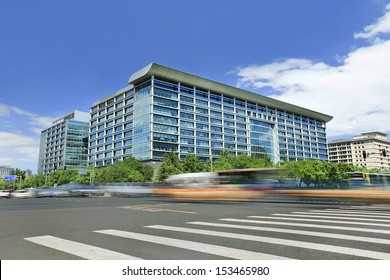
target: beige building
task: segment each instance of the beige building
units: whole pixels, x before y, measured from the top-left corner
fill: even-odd
[[[387,134],[379,132],[371,132],[367,133],[363,133],[359,136],[355,136],[352,140],[336,140],[328,143],[329,159],[330,162],[352,164],[359,167],[365,167],[369,169],[376,168],[383,170],[390,169],[390,142],[387,137]]]

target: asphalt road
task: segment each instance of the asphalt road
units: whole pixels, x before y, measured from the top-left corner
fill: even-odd
[[[0,199],[0,260],[24,260],[121,259],[172,260],[176,259],[191,260],[256,259],[308,259],[312,260],[327,259],[390,259],[390,205],[382,204],[368,204],[348,201],[311,199],[299,201],[292,198],[277,202],[266,201],[248,202],[182,202],[153,197],[124,198],[114,197],[98,197],[76,198],[61,198]]]

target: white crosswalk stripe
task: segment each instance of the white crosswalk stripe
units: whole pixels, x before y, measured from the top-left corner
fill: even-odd
[[[365,213],[347,212],[341,212],[322,210],[309,210],[309,214],[310,213],[315,213],[319,215],[331,215],[336,216],[355,217],[365,217],[384,218],[388,218],[390,222],[390,214],[386,215],[378,213]],[[294,213],[308,213],[308,212],[291,212]]]
[[[199,222],[188,222],[188,224],[201,225],[215,227],[233,228],[240,229],[246,229],[251,230],[272,232],[293,234],[302,235],[322,237],[329,238],[349,240],[374,243],[382,244],[386,244],[390,245],[390,239],[375,238],[356,236],[343,234],[325,233],[312,231],[308,231],[288,229],[280,228],[268,227],[250,226],[230,224],[219,223]]]
[[[191,228],[176,227],[159,225],[147,226],[149,228],[168,230],[174,231],[185,232],[195,234],[199,234],[211,236],[215,236],[229,238],[233,238],[243,240],[255,241],[280,245],[297,247],[301,248],[324,251],[357,256],[376,259],[390,259],[390,254],[376,251],[358,249],[346,247],[315,243],[299,241],[295,241],[287,239],[276,238],[256,236],[252,235],[231,233],[225,232],[221,232],[206,230],[202,230]]]
[[[309,250],[313,255],[317,254],[321,260],[321,252],[339,254],[341,259],[351,255],[355,258],[384,259],[390,260],[390,217],[383,206],[377,206],[360,208],[351,206],[342,208],[318,210],[318,209],[306,210],[306,212],[274,213],[270,215],[255,215],[244,218],[223,218],[215,222],[195,221],[187,222],[188,227],[165,225],[145,225],[149,230],[156,231],[150,234],[113,229],[97,230],[93,232],[106,236],[126,238],[127,242],[142,241],[147,246],[154,244],[173,247],[180,249],[233,259],[252,260],[280,260],[297,258],[298,251],[290,250],[281,250],[280,246]],[[125,254],[94,246],[49,235],[24,238],[27,241],[83,258],[97,260],[140,260],[140,256],[134,256],[130,248],[130,255]],[[212,244],[211,238],[209,242],[200,242],[190,241],[193,237],[198,235],[222,238],[226,238],[226,246],[216,245]],[[268,246],[256,246],[252,248],[265,248],[253,251],[237,248],[238,243],[233,240],[239,240],[247,243],[246,246],[252,243],[266,244]],[[164,232],[180,232],[184,237],[179,238],[164,237]],[[272,246],[279,246],[276,250],[272,250]],[[275,255],[271,252],[280,252]],[[235,245],[229,246],[229,242]],[[172,258],[171,254],[166,257]],[[139,250],[135,255],[140,254]]]
[[[385,222],[390,223],[390,220],[388,219],[384,219],[364,218],[348,217],[344,216],[340,217],[327,215],[328,216],[324,216],[322,215],[317,213],[297,212],[291,212],[294,214],[273,214],[271,215],[278,216],[298,217],[316,218],[318,217],[323,218],[341,220],[349,220],[366,221],[381,222]]]
[[[142,260],[136,257],[124,254],[109,250],[94,246],[88,245],[82,243],[71,241],[48,235],[44,236],[41,236],[25,238],[25,240],[47,247],[61,251],[90,260]]]
[[[327,220],[315,219],[299,218],[281,217],[271,216],[273,217],[263,216],[248,216],[251,218],[270,219],[286,220],[295,221],[306,221],[326,223],[330,223],[347,224],[362,225],[373,226],[386,227],[390,227],[390,225],[378,223],[367,223],[361,222],[343,221]],[[290,215],[288,214],[279,214],[282,215]]]
[[[388,206],[350,206],[346,207],[339,207],[342,209],[356,209],[360,210],[364,209],[375,210],[390,210],[390,207]]]
[[[254,260],[275,260],[290,259],[288,258],[282,257],[268,254],[264,254],[250,251],[215,245],[197,242],[183,240],[163,237],[145,234],[124,231],[111,229],[106,230],[100,230],[94,232],[110,235],[154,243],[170,246],[216,255],[222,256],[235,259]]]
[[[343,226],[332,226],[316,224],[304,223],[277,222],[266,220],[267,221],[259,220],[242,219],[228,218],[224,218],[219,220],[234,222],[248,223],[261,224],[284,225],[283,226],[305,227],[313,228],[326,229],[344,230],[349,231],[355,231],[371,233],[390,234],[390,230],[385,230],[366,228],[347,227]]]

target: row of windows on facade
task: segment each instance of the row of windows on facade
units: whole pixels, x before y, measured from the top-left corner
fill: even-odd
[[[102,166],[104,162],[105,165],[115,163],[135,155],[130,153],[132,152],[126,153],[127,154],[118,152],[114,157],[109,157],[105,158],[102,156],[96,159],[94,155],[89,157],[89,161],[94,163],[97,166]],[[303,153],[298,153],[292,152],[288,154],[281,155],[280,159],[283,161],[294,161],[298,159],[313,158],[324,160],[327,160],[327,156],[323,155]],[[212,150],[211,153],[207,150],[203,151],[199,150],[197,153],[199,160],[206,161],[210,159],[210,157],[217,159],[219,155],[222,150]],[[147,154],[143,153],[143,159],[156,158],[154,159],[160,158],[164,158],[167,152],[164,151],[153,151],[151,156]],[[195,153],[191,151],[190,152],[184,151],[179,154],[179,158],[182,160],[189,154]],[[247,151],[230,151],[229,153],[234,155],[247,154]],[[251,154],[264,155],[261,153],[253,153]]]
[[[324,123],[320,121],[310,119],[306,117],[300,115],[296,115],[284,111],[280,111],[276,109],[266,107],[261,105],[248,102],[234,98],[223,97],[223,99],[221,95],[213,95],[209,96],[204,94],[197,97],[203,98],[207,100],[213,100],[220,103],[227,104],[234,106],[238,108],[243,108],[254,111],[258,111],[261,113],[267,113],[276,116],[282,117],[290,120],[301,121],[304,123],[316,124],[323,127]],[[93,113],[100,107],[105,109],[104,110],[100,110],[98,114],[102,115],[115,110],[113,106],[108,108],[104,108],[109,104],[115,103],[113,98],[110,102],[100,104],[100,105],[92,108],[91,113],[93,117],[97,117],[97,113]],[[194,103],[194,99],[190,97],[181,96],[181,101],[185,102],[206,106],[206,107],[213,106],[219,107],[217,103],[208,102],[200,99]],[[154,90],[154,95],[170,99],[178,99],[174,92],[162,90],[155,87]],[[121,94],[116,97],[118,101],[123,100],[124,94]],[[118,103],[119,109],[124,105],[128,105],[126,103]],[[186,91],[180,94],[189,94]],[[125,93],[125,95],[129,96],[129,93]],[[128,101],[128,103],[132,104],[132,101]]]
[[[180,127],[181,127],[188,128],[196,128],[197,130],[201,130],[227,134],[236,134],[240,136],[248,136],[252,134],[256,131],[263,132],[268,132],[267,129],[263,129],[254,127],[254,126],[250,128],[250,131],[246,130],[242,130],[231,128],[233,126],[222,127],[214,126],[210,126],[205,124],[197,123],[195,124],[187,122],[183,122],[179,128],[178,126],[174,126],[159,124],[153,124],[153,131],[157,131],[171,133],[178,133]],[[278,132],[278,135],[282,136],[286,136],[290,138],[299,140],[301,139],[309,141],[318,141],[322,143],[326,143],[325,135],[321,135],[324,138],[318,138],[312,135],[313,136],[294,134],[288,133]],[[134,134],[132,130],[126,131],[122,133],[122,127],[118,127],[114,130],[116,134],[113,136],[119,138],[126,137],[130,137]],[[114,132],[111,128],[107,130],[96,133],[90,135],[90,140],[95,139],[110,135]],[[188,131],[184,129],[180,129],[183,135],[188,135]],[[279,137],[280,141],[287,142],[287,138]],[[194,134],[193,130],[191,130],[190,134]]]
[[[180,148],[175,148],[163,146],[153,146],[152,150],[163,151],[167,152],[172,151],[183,153],[187,153],[189,152],[199,154],[209,154],[210,152],[209,147],[205,147],[199,146],[200,147],[188,146],[180,146]],[[294,151],[280,150],[280,156],[286,155],[303,157],[305,155],[306,158],[315,158],[321,156],[327,156],[326,151],[304,151],[306,152],[300,151]],[[247,152],[256,153],[251,151],[251,147],[239,145],[229,144],[225,144],[224,147],[216,144],[215,146],[211,146],[212,149],[221,149],[213,155],[218,155],[224,149],[228,149],[232,152]],[[91,156],[98,155],[97,159],[98,158],[109,157],[116,156],[124,154],[131,154],[134,152],[131,147],[124,149],[120,149],[103,153],[95,153],[91,152],[89,155]]]
[[[289,113],[272,108],[268,108],[259,104],[255,104],[247,101],[240,100],[236,98],[231,98],[219,95],[220,96],[211,94],[209,97],[208,93],[204,93],[196,95],[207,100],[212,100],[235,106],[237,108],[244,108],[253,111],[257,111],[261,113],[267,113],[271,115],[282,117],[290,120],[301,121],[305,123],[318,124],[316,125],[322,126],[324,123],[320,121],[313,120],[303,116],[299,115],[294,115],[293,113]],[[193,103],[193,99],[186,99],[191,103]],[[189,92],[185,91],[180,94],[186,94]],[[206,103],[201,103],[204,105],[209,105]],[[192,94],[189,95],[192,96]],[[217,106],[219,105],[214,105]]]
[[[208,139],[207,133],[203,134],[197,134],[200,139],[202,137],[208,140],[203,140],[199,139],[184,137],[180,137],[180,141],[177,135],[168,135],[157,133],[153,133],[153,140],[156,141],[168,142],[184,144],[189,145],[195,145],[195,139],[198,146],[198,143],[202,143],[202,145],[209,143]],[[314,148],[320,148],[324,150],[328,147],[324,144],[313,142],[303,142],[297,141],[296,145],[290,145],[279,143],[279,149],[301,150],[305,150],[309,151]],[[96,148],[99,152],[99,150],[107,149],[118,148],[124,146],[129,146],[133,144],[133,140],[131,139],[115,142],[113,147],[111,144],[103,146],[102,144],[111,143],[112,139],[105,139],[101,139],[100,141],[91,143],[90,146],[101,145]],[[226,142],[236,142],[239,144],[249,144],[249,139],[232,136],[224,135],[211,134],[211,140],[225,141]],[[255,144],[260,140],[254,139],[250,139],[251,144]],[[145,138],[145,140],[149,141],[149,137]],[[272,141],[267,141],[270,143]],[[213,141],[209,142],[214,143]],[[222,144],[222,142],[218,142]],[[264,144],[263,142],[260,144]]]
[[[209,118],[200,116],[195,119],[199,122],[195,123],[191,121],[185,120],[186,121],[180,120],[180,127],[195,128],[203,128],[208,129],[209,122]],[[252,130],[257,128],[253,127],[249,128],[248,124],[235,123],[235,122],[219,119],[210,118],[211,125],[216,125],[222,127],[222,123],[226,127],[236,127],[242,129],[248,130],[252,128]],[[178,119],[158,115],[154,115],[153,118],[154,123],[161,124],[166,124],[176,126],[178,125]],[[131,123],[126,125],[121,125],[114,128],[116,129],[110,128],[103,131],[99,131],[97,135],[99,137],[100,136],[111,134],[114,132],[119,132],[125,129],[132,129]],[[295,134],[299,136],[300,134],[305,135],[316,136],[324,138],[326,137],[325,133],[316,132],[303,130],[295,130]],[[278,131],[278,134],[281,136],[287,135],[291,137],[295,137],[292,132]],[[96,127],[91,129],[91,137],[97,134],[92,134],[96,131]],[[105,127],[98,127],[98,128],[104,130]],[[213,128],[216,129],[222,129],[220,128]]]
[[[191,148],[208,147],[226,149],[250,150],[251,146],[232,143],[216,142],[204,140],[198,140],[194,141],[194,139],[184,139],[181,142],[180,148],[186,149]],[[90,149],[89,152],[90,154],[97,153],[107,151],[111,152],[110,150],[114,149],[121,150],[122,147],[126,147],[126,143],[118,142],[113,145],[99,146],[95,149]],[[294,146],[288,146],[290,151],[305,152],[310,152],[314,154],[326,154],[326,149]],[[179,149],[178,144],[164,144],[156,142],[152,145],[154,149],[164,150],[175,150]],[[271,147],[273,143],[267,142],[260,143],[253,143],[263,147]],[[289,150],[281,148],[281,153],[285,153]],[[133,147],[129,147],[125,149],[130,149]],[[194,144],[196,143],[196,147]],[[149,144],[147,147],[149,148]]]
[[[197,111],[199,113],[207,116],[195,115],[194,114],[181,112],[180,117],[184,119],[195,119],[207,122],[209,114],[208,110],[199,108]],[[178,110],[158,106],[154,106],[153,109],[154,112],[171,116],[178,117]],[[226,119],[235,120],[239,122],[247,123],[248,119],[249,118],[232,115],[233,114],[224,113],[224,118]],[[311,126],[298,123],[295,123],[296,127],[298,127],[309,130],[307,129],[315,130],[316,128],[315,126]],[[210,110],[210,115],[214,117],[218,117],[222,118],[222,113],[220,112]],[[113,121],[110,121],[108,123],[104,123],[98,126],[98,129],[103,129],[105,124],[107,127],[113,125]],[[92,120],[91,123],[91,131],[95,131],[96,129],[95,125],[98,123],[98,120]],[[293,129],[292,127],[279,125],[279,129],[286,129],[291,132]],[[124,121],[131,121],[133,117],[132,118],[132,114],[124,116]],[[123,123],[123,117],[115,120],[115,123]],[[326,130],[322,127],[317,127],[317,132],[323,132]],[[110,120],[114,117],[113,114],[106,117]],[[107,121],[102,118],[99,122],[103,122]],[[189,109],[189,107],[185,107],[182,109]],[[287,125],[294,125],[292,122]],[[298,131],[299,131],[299,128],[294,128]],[[190,109],[193,111],[193,108]]]
[[[206,109],[196,108],[196,113],[204,115],[197,115],[190,113],[180,112],[180,118],[184,119],[201,121],[206,122],[218,123],[222,121],[222,119],[217,119],[223,117],[224,120],[228,120],[233,121],[244,123],[248,123],[249,118],[226,113],[219,112],[210,110],[210,112]],[[325,132],[325,129],[323,127],[319,127],[311,126],[299,123],[286,122],[287,126],[285,125],[280,125],[277,127],[281,130],[294,131],[298,133],[309,133],[309,128],[311,129],[311,133],[316,133],[315,129],[319,132]],[[165,115],[171,116],[171,122],[177,122],[179,114],[178,110],[159,106],[153,106],[153,112],[158,113]],[[114,114],[108,115],[106,119],[102,118],[98,120],[91,120],[91,133],[97,129],[103,129],[105,124],[107,128],[108,127],[114,125],[114,120],[106,124],[105,122],[110,120],[114,118]],[[133,114],[128,114],[128,115],[115,119],[115,124],[120,124],[124,122],[133,120]],[[182,107],[181,109],[186,111],[193,112],[193,107],[191,110],[188,106],[186,107]],[[117,112],[117,116],[122,116],[123,112]],[[97,123],[104,123],[100,125],[96,128]],[[295,129],[291,126],[295,125]],[[214,117],[209,119],[209,116]],[[167,119],[170,117],[164,117]]]

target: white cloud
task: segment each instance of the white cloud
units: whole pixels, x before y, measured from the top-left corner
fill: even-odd
[[[28,128],[31,131],[38,134],[43,130],[47,128],[52,125],[52,122],[57,118],[50,117],[40,116],[34,113],[29,112],[19,108],[0,103],[0,117],[7,118],[7,121],[3,121],[3,123],[7,122],[7,127],[11,127],[14,119],[13,116],[18,115],[16,116],[26,117],[27,119],[24,125],[24,129]],[[20,124],[16,124],[15,130],[16,129],[20,128]]]
[[[332,66],[322,62],[317,62],[305,59],[290,58],[285,60],[264,65],[251,66],[239,68],[238,73],[239,78],[238,86],[251,87],[267,90],[268,96],[334,116],[333,120],[328,124],[328,136],[354,135],[373,130],[384,132],[390,132],[390,104],[389,100],[390,92],[390,40],[377,40],[368,46],[355,49],[346,55],[339,66]],[[365,28],[365,33],[371,37],[384,32],[390,32],[390,26],[384,25],[385,17],[381,17],[376,23]],[[386,22],[390,19],[390,4],[387,5]]]
[[[9,132],[0,131],[0,156],[0,165],[9,165],[23,169],[37,169],[32,167],[36,167],[38,163],[39,143],[39,139],[34,137],[28,136],[22,134]]]
[[[366,39],[371,38],[380,34],[381,33],[389,33],[390,31],[390,3],[386,6],[385,11],[385,15],[380,18],[374,23],[370,25],[365,27],[363,32],[358,33],[353,35],[356,38],[362,38]]]
[[[56,118],[41,116],[16,107],[0,103],[0,165],[9,165],[23,169],[30,169],[36,172],[38,162],[40,135],[41,131],[51,126],[52,122]]]

